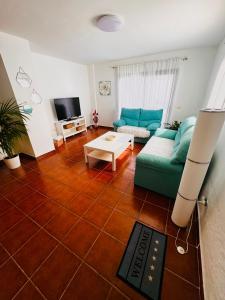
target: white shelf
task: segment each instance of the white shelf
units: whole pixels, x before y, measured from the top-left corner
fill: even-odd
[[[73,120],[67,121],[59,121],[55,123],[57,131],[57,134],[62,135],[64,139],[65,142],[67,138],[85,131],[87,131],[86,121],[84,117],[80,117]],[[67,124],[72,124],[72,127],[70,128],[64,128],[65,125],[69,125]],[[79,130],[76,129],[80,127],[82,128]]]
[[[89,151],[88,156],[96,159],[103,160],[108,162],[112,162],[112,154],[108,153],[109,152],[105,152],[98,150],[94,150],[90,152]]]

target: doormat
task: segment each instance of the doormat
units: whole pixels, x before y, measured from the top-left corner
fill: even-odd
[[[166,235],[160,233],[141,223],[136,222],[134,226],[121,262],[118,270],[117,275],[126,282],[148,298],[152,300],[160,299],[160,295],[163,271],[164,265],[164,261],[166,249],[166,243],[167,239]]]

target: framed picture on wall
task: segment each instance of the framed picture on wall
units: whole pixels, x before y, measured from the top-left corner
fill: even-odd
[[[99,94],[103,96],[107,96],[111,95],[111,81],[99,81]]]

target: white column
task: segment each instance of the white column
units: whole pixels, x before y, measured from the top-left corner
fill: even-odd
[[[183,227],[187,226],[194,208],[211,159],[215,149],[217,141],[225,120],[225,110],[214,110],[206,109],[200,111],[191,142],[179,188],[171,218],[174,223],[178,226]]]

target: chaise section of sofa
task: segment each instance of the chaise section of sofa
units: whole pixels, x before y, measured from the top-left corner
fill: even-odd
[[[137,157],[136,161],[135,178],[134,180],[135,184],[164,195],[171,198],[175,198],[178,190],[186,158],[193,132],[196,119],[195,117],[189,117],[183,121],[178,131],[166,129],[157,129],[154,136],[148,141]]]
[[[146,143],[149,139],[161,125],[162,116],[163,114],[163,110],[148,110],[137,108],[139,109],[134,109],[122,108],[121,113],[120,119],[113,123],[115,130],[119,132],[133,134],[135,138],[135,142]]]

